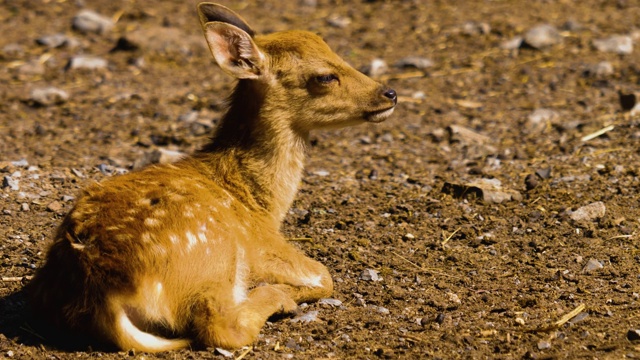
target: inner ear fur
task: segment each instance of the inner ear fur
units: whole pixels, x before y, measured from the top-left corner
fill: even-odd
[[[206,24],[210,22],[220,22],[230,24],[244,31],[252,38],[255,36],[255,32],[242,17],[226,7],[218,4],[204,2],[197,5],[197,7],[199,16],[202,27],[206,30]]]

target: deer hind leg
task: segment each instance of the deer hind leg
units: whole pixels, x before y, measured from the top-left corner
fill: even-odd
[[[331,295],[333,291],[333,282],[331,276],[326,267],[319,262],[308,257],[292,246],[284,241],[280,244],[272,247],[266,252],[262,254],[260,260],[255,262],[255,275],[258,280],[270,284],[282,284],[292,299],[298,303],[310,301],[315,301]]]
[[[193,308],[193,325],[198,341],[207,346],[217,346],[230,349],[237,348],[253,343],[261,329],[269,317],[277,313],[291,313],[297,310],[297,303],[278,285],[265,285],[257,287],[250,291],[242,302],[236,303],[232,300],[220,301],[212,290],[211,294],[204,294],[196,303]]]

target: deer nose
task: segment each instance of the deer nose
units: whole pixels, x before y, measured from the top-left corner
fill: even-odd
[[[395,106],[396,103],[397,105],[397,95],[396,91],[392,89],[388,89],[382,94],[386,97],[392,100]]]

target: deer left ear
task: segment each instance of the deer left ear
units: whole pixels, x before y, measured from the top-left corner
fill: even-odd
[[[267,57],[260,50],[247,32],[231,24],[220,22],[208,22],[203,25],[206,39],[212,54],[219,66],[226,72],[240,79],[254,79],[258,78],[262,75]]]
[[[253,38],[256,34],[253,30],[242,17],[233,11],[221,5],[207,2],[204,2],[197,5],[198,13],[202,27],[204,28],[206,23],[211,22],[221,22],[233,25],[243,30]]]

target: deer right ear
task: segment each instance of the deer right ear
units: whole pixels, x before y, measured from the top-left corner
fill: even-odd
[[[197,5],[198,13],[202,27],[204,28],[206,23],[211,22],[221,22],[233,25],[244,31],[253,38],[255,36],[255,32],[251,28],[244,19],[233,11],[221,5],[212,3],[203,2]]]
[[[233,25],[222,22],[208,22],[203,25],[206,39],[211,52],[219,66],[226,72],[240,79],[257,79],[263,72],[266,60],[266,56],[261,52],[248,33],[241,29]]]

